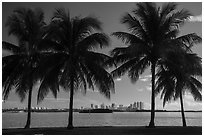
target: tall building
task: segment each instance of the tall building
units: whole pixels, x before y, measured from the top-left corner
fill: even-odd
[[[101,109],[104,109],[105,107],[104,103],[101,104]]]
[[[94,105],[92,103],[91,105],[91,109],[94,109]]]
[[[133,104],[130,104],[130,108],[132,109],[133,108]]]
[[[137,106],[136,102],[134,102],[133,107],[133,108],[137,108]]]
[[[139,111],[140,107],[140,103],[138,101],[136,106],[138,107],[136,107]]]
[[[115,109],[116,106],[115,103],[112,103],[111,106],[112,109]]]
[[[144,102],[139,102],[140,106],[140,110],[144,109]]]

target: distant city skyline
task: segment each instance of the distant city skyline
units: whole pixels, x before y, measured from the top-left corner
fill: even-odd
[[[110,109],[114,109],[126,107],[135,108],[139,110],[140,109],[144,109],[144,102],[140,102],[142,101],[138,102],[134,102],[126,106],[127,105],[119,104],[112,103],[110,104],[103,104],[105,103],[100,104],[100,108],[102,109],[106,108]],[[99,108],[99,105],[93,104],[92,104],[88,107],[85,108],[89,108],[94,109]],[[84,109],[84,106],[81,106],[81,109],[83,107]]]
[[[16,39],[12,36],[8,36],[8,28],[4,27],[7,17],[11,15],[13,10],[19,7],[38,8],[42,8],[45,14],[45,20],[48,24],[50,20],[55,9],[60,7],[64,7],[67,11],[68,8],[72,17],[79,15],[83,16],[93,15],[97,17],[103,24],[103,28],[104,32],[110,36],[111,42],[111,47],[100,51],[109,54],[110,50],[118,46],[124,45],[121,41],[109,35],[113,32],[118,31],[128,31],[125,25],[120,23],[121,17],[127,12],[132,11],[135,7],[135,3],[130,2],[126,3],[116,2],[115,3],[109,2],[101,3],[97,2],[93,3],[92,2],[86,3],[81,2],[73,3],[74,2],[66,3],[49,3],[30,2],[24,3],[8,2],[10,3],[2,2],[2,40],[17,44]],[[133,85],[130,80],[126,74],[119,78],[115,79],[115,94],[111,94],[111,99],[109,100],[107,99],[97,91],[88,90],[85,97],[80,91],[75,93],[74,98],[74,108],[80,108],[83,104],[86,108],[92,104],[99,105],[102,103],[107,104],[112,104],[112,102],[126,106],[136,101],[144,102],[144,109],[150,109],[151,82],[150,68],[140,76],[138,81]],[[202,36],[202,2],[187,3],[178,3],[178,8],[180,9],[184,8],[189,10],[194,15],[181,29],[181,34],[184,34],[194,32],[201,36]],[[57,99],[55,99],[50,92],[41,104],[37,104],[37,91],[39,84],[33,88],[33,95],[32,106],[35,107],[62,108],[68,108],[69,99],[69,95],[67,91],[63,91],[61,88]],[[12,90],[8,100],[2,103],[2,108],[23,107],[27,107],[27,98],[24,102],[20,102],[18,95],[13,92],[15,90]],[[195,102],[190,94],[187,94],[184,98],[184,104],[185,110],[202,110],[202,102]],[[171,110],[180,110],[180,105],[179,100],[177,101],[172,101],[165,106],[164,109]],[[202,49],[201,44],[194,46],[193,51],[202,57]],[[156,109],[163,109],[163,104],[161,99],[160,101],[160,94],[156,98]],[[6,53],[8,52],[2,51],[3,56],[8,54]],[[157,3],[158,5],[162,5],[162,3]]]

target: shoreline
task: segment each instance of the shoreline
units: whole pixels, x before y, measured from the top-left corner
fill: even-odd
[[[186,127],[178,126],[157,126],[154,128],[148,128],[144,126],[89,126],[85,127],[75,127],[74,129],[70,130],[69,130],[65,127],[52,127],[32,128],[28,129],[18,128],[14,128],[2,129],[2,135],[33,135],[37,134],[48,135],[202,135],[202,127],[200,126],[190,126]]]
[[[58,112],[56,113],[63,112],[70,112],[68,111],[32,111],[32,113],[49,113]],[[123,111],[113,110],[113,113],[124,112],[151,112],[151,110],[147,110],[133,111]],[[27,113],[27,111],[21,111],[17,110],[19,111],[4,111],[1,113]],[[154,112],[180,112],[182,111],[176,110],[157,110]],[[202,111],[198,111],[188,110],[183,112],[186,112],[184,113],[189,112],[202,113]],[[80,111],[74,111],[72,112],[80,113]],[[103,113],[105,112],[100,112]]]

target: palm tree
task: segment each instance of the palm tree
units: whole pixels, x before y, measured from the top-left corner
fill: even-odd
[[[186,53],[178,55],[172,54],[171,54],[167,56],[168,60],[164,60],[162,61],[160,69],[157,74],[158,78],[156,86],[155,92],[158,93],[162,90],[161,97],[162,99],[163,97],[163,106],[165,106],[165,103],[171,101],[172,99],[176,100],[176,99],[180,98],[181,110],[182,119],[183,123],[183,126],[186,127],[186,123],[183,104],[183,95],[188,91],[191,93],[196,101],[201,101],[202,99],[201,91],[202,89],[202,84],[199,80],[199,79],[202,75],[202,71],[201,58],[199,57],[195,54],[191,53]]]
[[[111,53],[114,63],[119,67],[115,69],[112,73],[113,77],[119,77],[127,72],[132,82],[135,83],[138,79],[140,74],[142,74],[149,66],[151,67],[152,81],[151,109],[151,119],[148,127],[154,127],[155,109],[155,72],[159,62],[157,62],[165,56],[169,51],[178,52],[185,46],[183,45],[178,45],[175,39],[178,38],[179,28],[183,25],[185,20],[188,19],[191,14],[186,10],[176,10],[177,6],[175,3],[166,3],[161,7],[157,7],[155,3],[137,3],[136,6],[132,13],[128,13],[122,18],[121,22],[127,26],[130,32],[114,32],[113,35],[122,40],[128,47],[118,47],[112,50]],[[200,37],[193,33],[180,37],[180,39],[187,40],[192,40],[197,41]]]
[[[41,83],[38,94],[38,102],[42,101],[44,97],[48,94],[49,90],[51,90],[54,96],[57,97],[57,93],[59,90],[59,86],[63,87],[66,91],[70,90],[70,95],[68,127],[69,129],[73,129],[73,94],[77,89],[82,88],[86,92],[87,88],[94,90],[95,85],[99,90],[103,94],[110,99],[110,91],[114,91],[114,82],[111,75],[104,69],[104,62],[111,58],[104,54],[93,51],[99,47],[102,48],[107,47],[109,42],[108,38],[105,34],[95,32],[101,29],[101,23],[95,18],[91,17],[87,17],[81,18],[77,17],[71,18],[69,12],[66,12],[65,9],[57,9],[54,13],[52,20],[48,28],[47,34],[44,40],[50,43],[46,46],[52,49],[52,54],[48,54],[46,58],[42,63],[42,67],[39,71],[41,76],[42,76]]]
[[[37,81],[37,78],[34,73],[38,65],[40,59],[40,55],[37,49],[38,44],[43,34],[43,29],[45,25],[44,20],[44,13],[39,9],[33,10],[25,8],[20,8],[13,11],[13,15],[9,16],[7,21],[6,26],[8,26],[9,31],[9,35],[13,35],[16,36],[19,44],[18,46],[7,42],[3,41],[2,46],[3,49],[8,51],[12,53],[12,55],[4,56],[2,60],[2,72],[3,96],[4,100],[8,98],[9,93],[11,89],[15,88],[16,92],[20,97],[22,102],[25,98],[28,92],[28,109],[27,122],[24,128],[29,128],[31,120],[31,109],[32,89]]]

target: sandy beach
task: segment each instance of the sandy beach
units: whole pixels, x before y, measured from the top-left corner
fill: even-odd
[[[51,135],[202,135],[202,127],[196,126],[183,127],[179,126],[173,126],[175,127],[169,126],[159,126],[155,128],[147,128],[143,126],[113,126],[115,127],[110,126],[106,126],[104,127],[75,127],[74,129],[70,130],[64,127],[58,127],[54,128],[50,127],[50,128],[45,127],[41,128],[34,128],[28,129],[18,128],[2,129],[2,134],[5,135],[32,135],[36,134]]]

